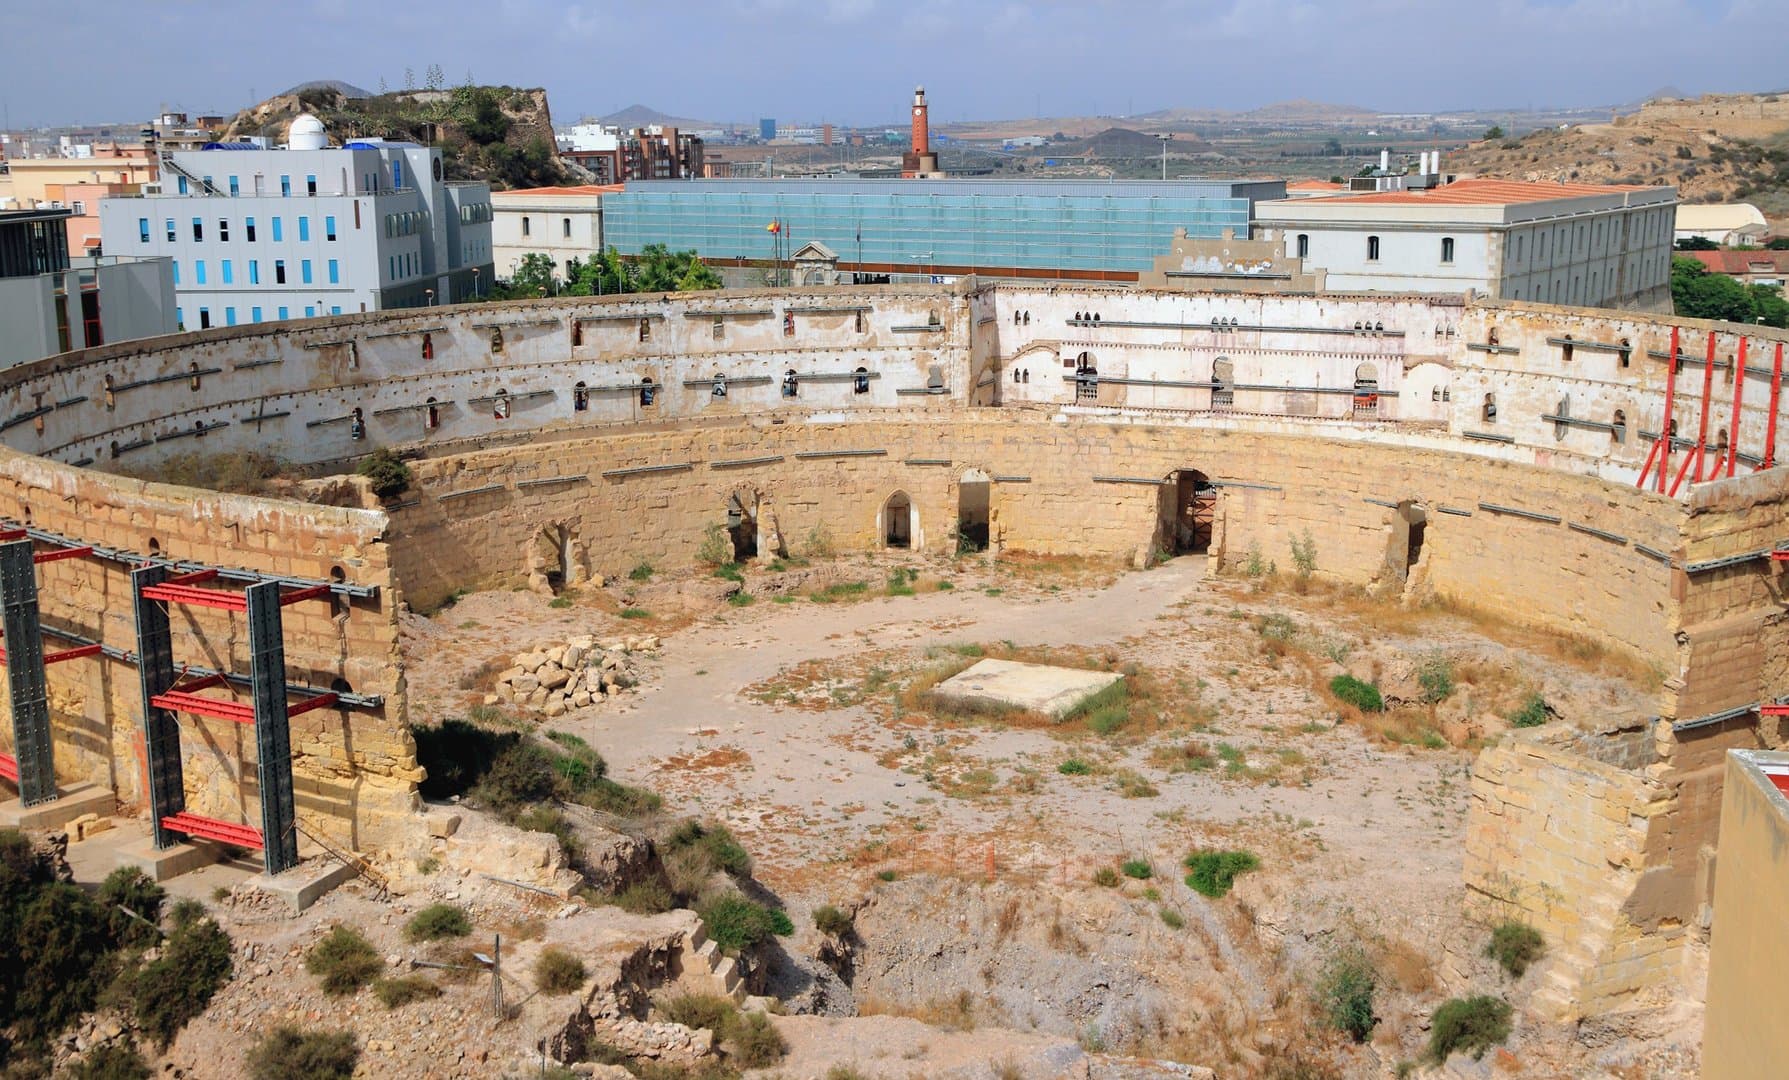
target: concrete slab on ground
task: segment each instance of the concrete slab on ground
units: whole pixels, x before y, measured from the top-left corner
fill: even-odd
[[[178,843],[164,849],[155,848],[152,835],[118,848],[116,866],[135,866],[152,880],[160,882],[217,862],[222,858],[223,852],[219,846],[208,842]]]
[[[355,876],[353,867],[334,859],[317,858],[309,860],[278,875],[259,874],[245,880],[244,886],[270,894],[286,902],[294,915],[300,914],[333,888]]]
[[[984,658],[960,674],[938,684],[932,692],[945,700],[963,705],[1031,710],[1060,720],[1089,698],[1122,681],[1122,674]]]
[[[56,799],[26,808],[18,798],[0,803],[0,827],[30,830],[55,830],[86,814],[110,816],[115,808],[116,800],[112,791],[89,784],[82,784],[63,790]]]

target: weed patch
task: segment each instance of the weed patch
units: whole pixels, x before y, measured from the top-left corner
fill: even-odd
[[[1214,850],[1193,853],[1186,858],[1185,865],[1190,872],[1185,879],[1187,885],[1208,898],[1221,898],[1229,892],[1237,875],[1257,869],[1260,861],[1253,854],[1245,851],[1224,851]]]
[[[1482,995],[1464,999],[1451,999],[1440,1006],[1432,1016],[1428,1053],[1429,1061],[1438,1066],[1455,1052],[1470,1053],[1475,1060],[1481,1059],[1486,1050],[1504,1041],[1510,1033],[1511,1005],[1499,998]]]

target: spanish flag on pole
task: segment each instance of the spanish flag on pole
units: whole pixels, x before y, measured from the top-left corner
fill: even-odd
[[[766,227],[766,231],[776,235],[782,231],[782,226],[780,220],[773,219]]]

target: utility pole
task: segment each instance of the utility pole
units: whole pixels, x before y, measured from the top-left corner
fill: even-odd
[[[1168,145],[1174,136],[1170,133],[1159,133],[1154,136],[1161,144],[1161,178],[1164,182],[1167,178]]]

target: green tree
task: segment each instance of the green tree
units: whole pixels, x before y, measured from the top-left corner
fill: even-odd
[[[1718,250],[1719,246],[1713,240],[1699,236],[1690,236],[1676,240],[1674,246],[1677,251],[1701,251]]]
[[[1778,237],[1770,240],[1764,245],[1767,250],[1789,250],[1789,237]]]
[[[1749,286],[1730,276],[1710,272],[1696,259],[1676,257],[1672,261],[1671,286],[1675,313],[1688,317],[1778,327],[1789,326],[1789,304],[1774,290],[1765,286]]]
[[[1485,131],[1483,138],[1486,141],[1502,140],[1506,134],[1504,129],[1499,125],[1494,125]]]
[[[677,287],[679,291],[696,291],[722,288],[722,281],[717,274],[692,253]]]
[[[554,274],[554,261],[549,255],[539,252],[531,252],[523,255],[511,277],[492,292],[503,294],[498,298],[513,299],[538,297],[544,291],[547,296],[558,292]]]

